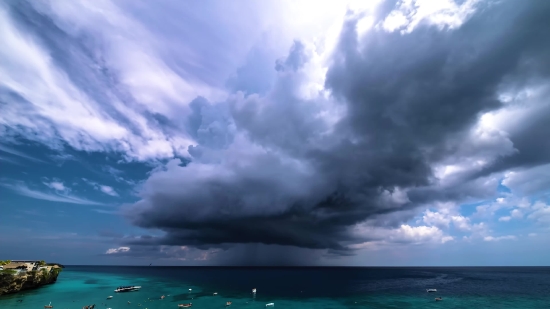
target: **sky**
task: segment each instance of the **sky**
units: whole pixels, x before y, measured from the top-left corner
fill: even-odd
[[[549,265],[550,245],[550,40],[546,39],[550,23],[550,1],[432,0],[314,1],[305,0],[235,1],[140,1],[121,0],[25,1],[7,0],[0,4],[0,259],[42,259],[66,264],[121,265],[210,265],[428,266]]]

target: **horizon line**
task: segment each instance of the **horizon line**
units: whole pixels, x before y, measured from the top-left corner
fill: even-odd
[[[306,266],[284,265],[253,265],[255,266],[247,265],[121,265],[111,264],[107,265],[89,264],[62,264],[65,266],[87,266],[110,267],[170,267],[193,268],[483,268],[510,267],[550,267],[550,265],[480,265],[466,266],[464,265],[460,266],[456,265],[452,266],[321,266],[317,265],[317,266],[312,265]]]

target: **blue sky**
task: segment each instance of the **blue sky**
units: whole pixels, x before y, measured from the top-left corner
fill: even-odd
[[[493,1],[357,1],[322,3],[311,1],[173,1],[72,1],[8,1],[0,4],[0,133],[0,259],[45,259],[67,264],[250,265],[546,265],[550,258],[550,150],[547,133],[550,129],[549,45],[543,40],[548,4],[531,2],[517,6]]]

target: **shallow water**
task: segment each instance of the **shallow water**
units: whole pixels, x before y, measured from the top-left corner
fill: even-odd
[[[81,308],[86,305],[95,304],[97,309],[110,308],[142,308],[150,309],[177,308],[178,303],[193,303],[193,308],[225,308],[226,301],[232,301],[231,308],[265,308],[266,303],[274,302],[276,308],[440,308],[550,308],[550,268],[515,267],[475,268],[197,268],[175,267],[124,267],[68,266],[60,275],[57,283],[34,290],[0,297],[0,308],[42,308],[51,301],[55,309]],[[115,294],[114,289],[122,285],[142,285],[142,291]],[[427,288],[438,288],[438,293],[426,293]],[[441,296],[444,301],[434,302],[435,296]],[[251,293],[251,288],[257,288],[257,295]],[[114,298],[106,300],[110,294]],[[162,301],[160,295],[166,295]]]

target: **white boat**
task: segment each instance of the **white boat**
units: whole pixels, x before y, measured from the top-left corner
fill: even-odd
[[[426,291],[429,293],[433,292],[437,292],[437,289],[427,289]]]
[[[266,304],[266,307],[270,306],[269,307],[275,306],[274,305],[274,303],[270,303]]]
[[[253,288],[252,291],[252,293],[256,293],[256,288]]]
[[[114,297],[112,296],[108,296],[107,299],[112,299]]]
[[[118,293],[121,292],[125,292],[136,291],[140,289],[142,287],[140,286],[121,286],[114,290],[114,291]]]
[[[215,292],[214,291],[213,295],[217,295],[219,293]]]

